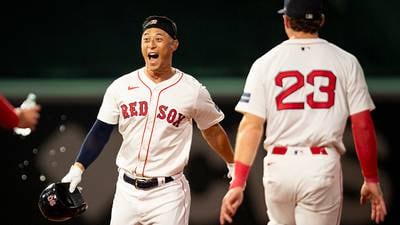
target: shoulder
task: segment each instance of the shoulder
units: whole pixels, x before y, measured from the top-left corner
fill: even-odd
[[[358,61],[356,57],[351,53],[336,45],[332,43],[327,41],[327,45],[334,51],[336,51],[339,56],[340,54],[340,57],[346,60],[354,61]]]
[[[190,90],[190,92],[194,98],[209,98],[210,96],[210,94],[208,90],[205,85],[204,85],[192,75],[182,72],[182,84],[185,88],[186,90]]]
[[[277,45],[259,57],[254,61],[253,66],[253,67],[262,66],[260,65],[264,66],[269,65],[269,62],[273,60],[274,60],[281,55],[281,52],[284,47],[285,46],[281,43],[282,44]]]
[[[137,78],[138,78],[138,74],[140,71],[140,69],[133,71],[129,73],[125,74],[122,75],[113,81],[111,83],[108,87],[108,89],[111,89],[123,87],[128,85],[132,85],[132,82],[136,82]]]
[[[177,73],[180,73],[181,79],[182,84],[186,86],[188,86],[194,88],[198,88],[202,86],[202,85],[194,76],[187,73],[181,71],[177,69]]]

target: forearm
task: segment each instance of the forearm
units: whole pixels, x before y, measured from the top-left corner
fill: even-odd
[[[231,184],[230,188],[234,188],[239,187],[244,188],[250,171],[251,166],[253,163],[260,143],[263,130],[264,120],[254,115],[249,114],[245,114],[241,122],[240,123],[237,135],[235,151],[235,176]]]
[[[206,140],[209,145],[223,160],[228,163],[233,163],[234,161],[234,156],[232,147],[229,141],[228,135],[227,135],[225,131],[220,125],[221,124],[217,124],[203,131],[202,132],[203,138]]]
[[[375,130],[373,122],[369,111],[364,111],[351,116],[352,127],[354,142],[357,154],[360,164],[364,178],[368,182],[378,182],[377,155],[377,147]]]
[[[252,165],[256,155],[261,139],[263,132],[263,123],[258,122],[256,123],[252,122],[252,118],[243,117],[243,118],[239,126],[236,140],[235,151],[235,161],[239,161],[246,165]]]

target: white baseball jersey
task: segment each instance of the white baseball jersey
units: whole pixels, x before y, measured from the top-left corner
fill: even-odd
[[[224,118],[224,114],[219,109],[212,100],[208,91],[193,77],[178,70],[170,79],[156,84],[145,75],[144,67],[117,79],[108,87],[98,114],[98,119],[106,123],[119,125],[119,131],[122,135],[123,139],[116,161],[118,167],[135,174],[139,176],[150,177],[171,176],[182,172],[188,160],[192,137],[192,119],[196,122],[198,129],[204,130],[219,122]]]
[[[272,145],[293,146],[331,146],[343,153],[345,149],[342,138],[348,116],[364,110],[371,110],[375,108],[368,91],[362,68],[354,56],[323,39],[317,38],[313,39],[290,39],[283,42],[255,61],[248,75],[242,97],[234,110],[241,112],[247,112],[266,119],[267,124],[264,148]]]

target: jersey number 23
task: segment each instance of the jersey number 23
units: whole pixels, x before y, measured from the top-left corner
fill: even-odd
[[[325,86],[320,85],[317,91],[324,92],[327,96],[326,101],[314,101],[314,92],[309,93],[306,97],[306,102],[311,108],[318,109],[324,109],[332,107],[334,104],[335,97],[336,77],[331,71],[323,70],[312,70],[306,77],[306,82],[311,85],[315,86],[314,85],[315,78],[319,77],[328,79],[328,84]],[[278,74],[275,78],[275,84],[280,87],[284,86],[283,85],[283,80],[286,78],[295,78],[295,83],[291,85],[282,91],[276,98],[277,110],[298,109],[304,109],[304,102],[284,102],[285,98],[294,93],[303,87],[305,83],[304,76],[298,71],[283,71]]]

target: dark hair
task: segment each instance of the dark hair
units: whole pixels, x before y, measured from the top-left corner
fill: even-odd
[[[324,17],[322,16],[320,17],[315,19],[309,20],[311,19],[297,19],[289,17],[288,18],[291,29],[298,32],[311,33],[313,34],[318,32],[322,26],[322,24],[321,24]]]

